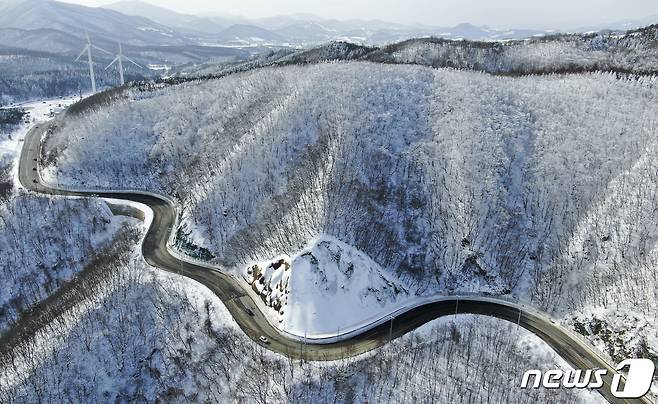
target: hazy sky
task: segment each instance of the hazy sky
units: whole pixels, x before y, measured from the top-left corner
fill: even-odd
[[[333,1],[321,0],[224,0],[217,1],[197,0],[147,0],[151,3],[181,12],[192,14],[210,13],[219,14],[231,14],[252,17],[259,17],[297,13],[311,13],[326,18],[349,19],[380,19],[390,21],[408,23],[419,23],[442,26],[468,22],[479,25],[486,24],[496,27],[505,28],[517,27],[564,28],[658,15],[658,0],[464,0],[337,0]],[[65,0],[71,2],[87,5],[98,5],[107,4],[118,0]]]

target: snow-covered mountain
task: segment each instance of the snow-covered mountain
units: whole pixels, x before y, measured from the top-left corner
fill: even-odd
[[[0,47],[15,48],[46,52],[75,57],[86,43],[85,33],[89,34],[93,43],[111,52],[116,52],[117,41],[121,41],[127,54],[142,64],[174,65],[223,59],[227,61],[246,58],[248,54],[244,51],[215,46],[201,46],[203,42],[176,29],[153,21],[144,17],[127,15],[116,11],[103,8],[82,6],[50,0],[7,0],[0,3]],[[99,53],[100,58],[109,55]]]
[[[119,39],[127,45],[138,46],[174,46],[211,45],[250,46],[267,44],[281,46],[309,46],[336,40],[342,40],[369,45],[382,45],[420,37],[438,37],[446,39],[462,39],[484,41],[492,41],[530,38],[555,33],[555,30],[502,29],[465,23],[452,27],[414,26],[374,20],[370,21],[358,20],[338,21],[305,14],[254,19],[231,16],[198,16],[178,13],[155,5],[137,0],[126,0],[103,7],[87,7],[50,0],[5,0],[0,3],[0,29],[20,29],[33,39],[20,41],[13,47],[25,47],[32,50],[49,51],[63,47],[46,33],[54,33],[56,38],[64,35],[81,38],[87,30],[96,43],[114,42]],[[636,22],[615,23],[601,28],[634,26]]]
[[[49,400],[81,402],[128,401],[255,401],[255,397],[270,402],[333,402],[337,395],[351,396],[353,391],[375,403],[394,398],[404,403],[412,386],[418,400],[453,402],[456,394],[484,401],[492,395],[510,397],[506,402],[553,399],[563,402],[601,402],[596,392],[569,389],[533,391],[516,389],[514,377],[528,368],[549,369],[567,365],[537,336],[495,319],[464,316],[439,319],[376,351],[374,355],[310,366],[261,349],[241,331],[219,299],[192,280],[149,267],[140,254],[138,222],[111,213],[104,201],[47,197],[25,193],[13,182],[12,167],[27,127],[22,124],[7,129],[0,124],[0,263],[4,288],[0,290],[0,330],[10,323],[9,334],[22,336],[3,346],[0,356],[0,402]],[[324,238],[309,246],[297,259],[290,285],[295,297],[307,302],[308,294],[317,305],[293,312],[299,320],[348,310],[353,319],[359,312],[356,308],[378,305],[377,299],[361,302],[359,292],[366,296],[373,292],[385,300],[396,294],[405,294],[377,274],[377,265],[358,251],[334,239]],[[71,99],[23,105],[34,120],[47,119],[50,110]],[[484,367],[503,369],[510,377],[503,383],[490,381],[489,372],[473,372],[473,357]],[[334,287],[342,291],[336,306],[323,305],[323,295],[316,295],[315,280],[324,290]],[[438,380],[450,378],[454,385],[425,386],[427,380]],[[370,369],[391,369],[374,372],[372,377],[364,378]],[[309,377],[322,383],[308,383]],[[298,293],[300,285],[306,293]]]
[[[168,194],[181,205],[180,227],[175,229],[174,248],[236,274],[260,297],[272,322],[286,331],[328,333],[381,316],[419,296],[472,292],[516,297],[557,317],[615,361],[629,357],[658,358],[656,322],[658,294],[658,87],[657,26],[620,33],[557,36],[499,43],[423,38],[377,47],[337,41],[296,53],[284,48],[245,63],[208,63],[199,68],[227,74],[222,77],[144,81],[110,92],[103,92],[76,105],[44,141],[44,180],[62,185],[139,188]],[[0,293],[0,330],[64,287],[71,292],[70,306],[0,358],[0,401],[251,401],[273,402],[396,401],[598,402],[595,391],[572,389],[518,390],[518,378],[525,370],[568,366],[535,337],[499,320],[460,315],[435,322],[367,356],[320,365],[300,363],[267,352],[240,333],[217,298],[192,281],[149,268],[140,255],[134,221],[114,216],[103,201],[37,197],[18,189],[12,165],[26,127],[0,136],[0,186],[0,259],[4,288]],[[68,79],[65,60],[42,52],[8,49],[0,58],[3,98],[8,88],[37,93],[34,83],[56,83],[47,69],[35,76],[21,70],[25,64],[35,71],[54,62]],[[252,34],[300,35],[308,16],[270,19],[266,26],[232,23],[218,31],[233,33],[227,40],[240,41]],[[34,43],[38,29],[6,28],[0,40],[19,43],[24,33]],[[346,27],[313,19],[308,27],[320,36]],[[75,282],[87,266],[98,271],[93,287]],[[76,42],[59,27],[41,31],[57,35],[57,43]],[[208,52],[208,47],[168,46],[179,57],[189,51]],[[126,49],[157,53],[160,45],[133,45]],[[375,23],[349,35],[366,35],[382,28]],[[479,36],[488,29],[461,25],[462,31]],[[492,368],[502,377],[490,378]]]
[[[461,39],[484,41],[495,41],[538,37],[556,32],[550,31],[520,29],[497,29],[465,23],[450,27],[413,26],[374,20],[370,21],[357,20],[337,21],[304,14],[256,19],[228,16],[198,16],[182,14],[138,0],[126,0],[104,7],[87,7],[50,0],[4,0],[0,6],[0,37],[14,38],[17,31],[26,38],[20,38],[11,46],[33,50],[53,52],[74,52],[69,45],[71,38],[84,39],[84,32],[88,31],[94,42],[106,47],[120,40],[128,47],[149,47],[166,45],[168,47],[210,45],[216,47],[223,45],[244,47],[252,52],[261,52],[252,47],[261,45],[306,47],[331,41],[340,40],[369,45],[381,45],[399,42],[410,38],[435,37],[452,40]],[[9,46],[10,40],[0,40],[0,45]],[[221,50],[222,56],[229,54],[230,50]],[[192,57],[188,62],[200,63]]]
[[[334,237],[354,256],[362,254],[377,265],[367,266],[373,289],[364,297],[362,317],[385,311],[386,303],[401,304],[407,298],[405,293],[377,296],[380,279],[414,294],[468,292],[520,295],[549,311],[565,315],[598,306],[597,294],[607,284],[608,301],[622,301],[623,288],[632,288],[637,297],[631,310],[653,310],[652,268],[657,239],[653,227],[638,227],[627,236],[608,234],[623,217],[628,228],[654,222],[656,197],[647,195],[648,205],[630,204],[628,214],[606,216],[615,209],[599,210],[613,190],[653,195],[658,189],[655,177],[644,177],[657,164],[656,133],[657,99],[655,77],[630,78],[607,73],[509,77],[417,66],[353,62],[262,68],[210,80],[151,90],[149,86],[131,91],[112,104],[75,116],[45,144],[46,160],[55,163],[45,173],[51,181],[80,186],[145,188],[176,196],[183,207],[181,228],[177,231],[177,244],[249,279],[249,269],[258,264],[263,270],[286,254],[293,272],[312,240]],[[581,271],[590,247],[589,236],[616,240],[596,244],[598,258],[614,246],[618,254],[605,253],[608,263]],[[342,280],[344,267],[325,262],[313,270],[319,278]],[[623,261],[626,253],[637,248],[622,241],[638,237],[646,242],[636,263]],[[324,301],[340,300],[340,288],[325,293],[321,283],[314,283]],[[285,287],[278,280],[282,275],[274,272],[261,279],[274,290]],[[593,216],[608,226],[582,236]],[[609,270],[622,265],[616,277]],[[281,298],[267,293],[265,299]]]
[[[128,80],[150,78],[173,66],[207,62],[226,63],[246,60],[251,53],[240,49],[215,46],[200,46],[198,42],[171,28],[142,17],[125,15],[118,12],[101,8],[86,7],[49,0],[2,0],[0,4],[0,84],[0,104],[38,97],[51,97],[85,90],[90,87],[87,67],[81,62],[73,62],[86,43],[85,31],[88,32],[93,44],[105,49],[108,53],[93,49],[94,62],[103,67],[108,65],[118,50],[117,40],[123,43],[123,52],[145,68],[138,68],[131,64],[124,65]],[[119,80],[114,70],[106,71],[100,67],[95,69],[100,86],[115,85]]]
[[[235,24],[247,24],[248,20],[244,18],[235,16],[201,16],[179,13],[147,2],[136,0],[123,0],[112,4],[104,5],[103,8],[117,11],[127,15],[145,17],[156,22],[176,29],[182,32],[193,34],[216,34]]]
[[[116,11],[129,16],[142,16],[158,23],[164,25],[174,28],[183,32],[198,33],[216,33],[226,28],[209,18],[205,18],[192,15],[178,13],[165,8],[156,6],[150,3],[132,0],[125,0],[103,6],[103,8]]]
[[[658,24],[621,33],[559,34],[527,40],[499,42],[483,42],[453,41],[436,38],[427,38],[413,39],[385,46],[365,56],[366,60],[390,63],[408,63],[426,65],[436,67],[449,67],[482,71],[499,74],[524,74],[554,72],[573,72],[598,70],[643,73],[658,73]]]
[[[251,44],[260,44],[264,43],[279,44],[287,41],[286,38],[272,31],[267,30],[254,25],[242,24],[235,24],[216,34],[215,39],[221,44],[237,44],[247,46]]]
[[[606,32],[583,34],[557,34],[536,38],[500,42],[452,40],[437,38],[416,38],[378,47],[361,45],[343,41],[334,41],[318,46],[295,51],[269,52],[243,63],[224,64],[206,63],[182,68],[176,73],[182,76],[209,76],[244,70],[266,65],[280,65],[334,61],[362,60],[381,63],[410,64],[481,71],[501,75],[512,75],[604,71],[624,73],[648,74],[658,72],[658,24],[619,33]]]
[[[129,16],[114,11],[101,8],[89,7],[49,0],[7,0],[0,3],[0,28],[15,28],[25,30],[51,29],[77,36],[84,37],[84,32],[88,31],[91,36],[110,38],[134,45],[177,45],[192,44],[185,37],[170,28],[143,17]]]
[[[197,39],[219,44],[246,43],[260,43],[264,42],[280,44],[310,45],[335,40],[347,40],[371,44],[378,44],[394,42],[413,37],[426,36],[439,36],[452,39],[491,40],[523,38],[547,34],[543,30],[494,29],[485,26],[479,27],[466,23],[451,27],[414,26],[375,20],[353,20],[343,21],[327,19],[308,14],[287,15],[255,19],[233,16],[198,16],[177,13],[168,9],[137,0],[125,0],[103,7],[133,16],[140,16],[177,30]]]

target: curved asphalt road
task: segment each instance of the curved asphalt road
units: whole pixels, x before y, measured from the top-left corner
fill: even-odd
[[[296,358],[303,358],[307,360],[332,360],[357,355],[386,344],[392,338],[398,337],[438,317],[457,314],[477,314],[490,316],[516,323],[539,337],[576,369],[606,368],[608,372],[604,379],[605,386],[598,390],[610,403],[652,403],[646,398],[632,400],[616,398],[609,392],[614,369],[591,348],[575,338],[563,328],[517,305],[502,301],[496,302],[489,298],[463,297],[426,304],[397,315],[394,320],[365,330],[359,334],[337,342],[301,343],[282,334],[272,327],[239,282],[233,277],[215,270],[179,260],[170,254],[166,246],[176,218],[175,208],[164,198],[132,191],[118,192],[88,191],[83,192],[54,189],[42,184],[38,170],[38,163],[40,156],[40,140],[49,125],[41,123],[32,128],[25,138],[19,165],[19,180],[25,188],[43,194],[110,198],[133,201],[149,206],[153,212],[153,221],[144,238],[142,249],[146,261],[151,265],[170,272],[180,274],[195,280],[208,288],[219,297],[244,332],[254,341],[273,351]],[[269,344],[264,344],[257,338],[262,335],[269,339]],[[247,306],[253,310],[253,317],[247,313]],[[522,375],[516,375],[519,384]]]

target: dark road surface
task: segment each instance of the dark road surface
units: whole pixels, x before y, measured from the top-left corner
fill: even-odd
[[[396,338],[438,317],[458,314],[476,314],[494,317],[516,323],[539,337],[576,369],[588,369],[603,368],[609,371],[604,378],[605,386],[597,390],[609,401],[615,403],[651,403],[647,398],[632,400],[615,398],[609,391],[614,369],[592,349],[559,325],[555,324],[546,317],[536,314],[519,305],[496,299],[475,297],[460,297],[426,304],[396,315],[391,325],[390,321],[365,330],[359,334],[337,342],[311,341],[304,343],[284,335],[274,329],[241,284],[233,277],[215,270],[177,259],[168,252],[167,243],[176,219],[176,210],[167,199],[150,194],[131,191],[121,192],[90,191],[84,192],[53,189],[41,183],[37,163],[40,158],[40,140],[48,124],[40,124],[31,130],[25,139],[19,166],[19,180],[26,189],[43,194],[110,198],[137,202],[149,206],[153,212],[153,221],[144,238],[142,249],[145,260],[154,267],[191,278],[208,288],[220,298],[242,330],[255,342],[271,350],[288,356],[310,360],[332,360],[357,355],[386,344],[391,337]],[[269,344],[264,344],[258,339],[261,335],[269,338]],[[247,307],[253,309],[253,316],[247,313]],[[522,375],[517,375],[519,384]]]

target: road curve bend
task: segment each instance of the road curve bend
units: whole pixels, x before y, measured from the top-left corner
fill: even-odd
[[[34,192],[49,195],[107,198],[135,202],[146,205],[153,211],[153,219],[142,243],[143,257],[150,265],[169,272],[185,276],[202,284],[219,297],[245,334],[257,343],[272,351],[295,358],[303,358],[307,360],[334,360],[357,355],[374,349],[432,320],[444,316],[459,314],[476,314],[494,317],[516,323],[539,337],[576,369],[607,369],[603,388],[597,390],[611,403],[652,403],[647,397],[639,399],[622,399],[612,396],[610,388],[615,369],[594,350],[571,332],[538,313],[523,306],[487,297],[468,296],[431,302],[398,313],[393,320],[363,328],[356,334],[352,333],[341,340],[301,340],[282,333],[273,327],[243,285],[234,277],[219,271],[176,258],[170,253],[167,244],[176,221],[176,208],[169,198],[150,193],[134,191],[109,192],[101,190],[82,191],[53,188],[43,183],[39,173],[42,137],[49,126],[46,122],[34,126],[25,137],[19,163],[19,180],[23,187]],[[270,341],[265,345],[258,339],[265,335]],[[247,312],[248,307],[254,315]]]

